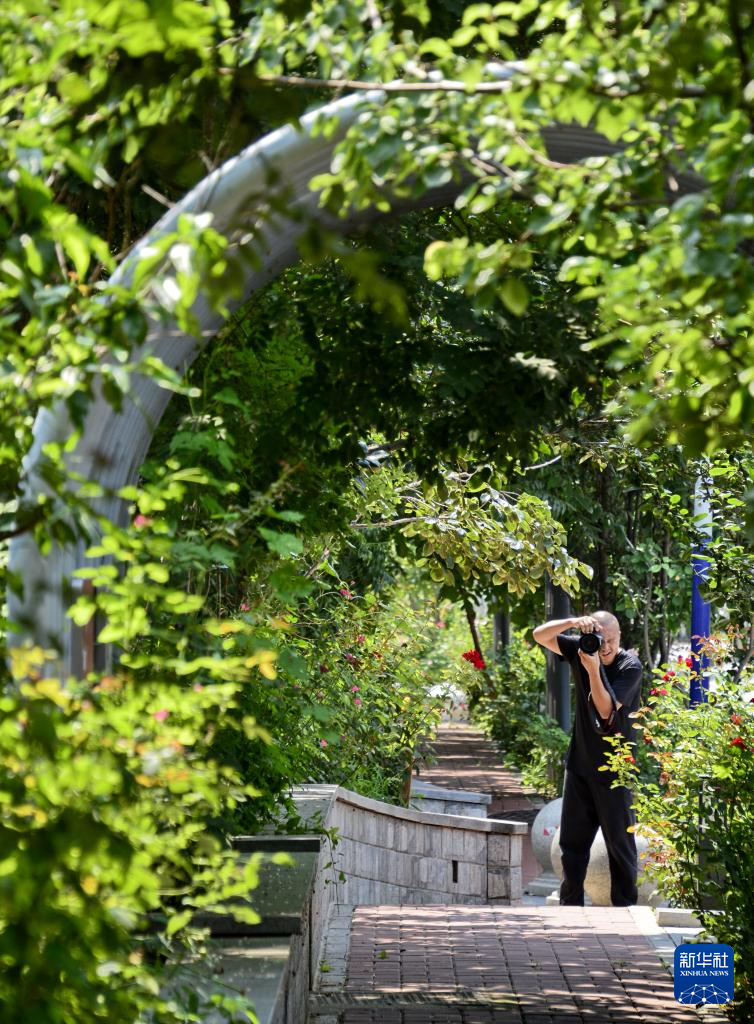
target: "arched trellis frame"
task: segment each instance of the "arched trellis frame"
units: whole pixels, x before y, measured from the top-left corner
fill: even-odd
[[[239,246],[253,244],[257,261],[246,263],[240,304],[299,259],[298,243],[302,233],[314,218],[343,233],[363,227],[380,215],[375,209],[362,210],[336,221],[325,217],[309,181],[330,169],[334,148],[364,109],[378,111],[385,94],[378,91],[341,98],[304,117],[297,126],[288,125],[257,141],[207,177],[168,212],[138,244],[114,276],[113,284],[128,282],[146,247],[174,231],[181,213],[212,213],[212,226]],[[111,492],[134,482],[172,392],[147,377],[134,377],[128,398],[119,412],[102,396],[91,401],[80,441],[68,462],[84,479],[94,479]],[[65,674],[81,669],[72,624],[68,618],[66,592],[76,569],[87,564],[83,543],[54,547],[43,556],[30,533],[13,539],[10,549],[10,570],[24,578],[23,596],[9,593],[9,620],[17,625],[10,643],[26,638],[60,651],[62,661],[55,667]],[[200,329],[198,336],[185,333],[176,323],[151,321],[143,349],[154,353],[165,364],[183,375],[202,348],[223,326],[223,318],[201,294],[192,308]],[[595,132],[577,125],[556,125],[542,132],[550,159],[563,163],[576,163],[588,157],[615,154],[621,147]],[[36,469],[46,444],[66,442],[72,426],[64,405],[43,410],[34,427],[34,442],[25,462],[26,500],[33,502],[47,488]],[[464,184],[454,183],[429,191],[412,202],[402,201],[395,212],[448,204],[458,195]],[[275,191],[288,197],[290,215],[264,219],[261,238],[248,227],[259,223],[273,180]],[[98,513],[124,526],[127,504],[118,498],[102,498],[96,505]],[[696,190],[700,184],[692,175],[678,177],[682,192]],[[323,116],[331,127],[326,135],[316,129]]]

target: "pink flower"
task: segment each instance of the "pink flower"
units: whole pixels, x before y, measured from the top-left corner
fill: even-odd
[[[354,705],[359,706],[362,704],[362,700],[360,698],[356,697],[353,701]]]
[[[159,722],[166,720],[170,713],[167,709],[161,709],[153,713],[153,717]]]
[[[341,596],[348,600],[352,599],[354,596],[350,589],[346,588],[340,588],[339,592]]]
[[[437,619],[434,624],[436,628],[441,629],[447,628],[446,627],[446,625],[444,621],[440,619]]]
[[[366,639],[365,635],[361,634],[359,634],[356,639],[356,642],[360,644],[364,644],[366,640]]]
[[[204,685],[198,682],[193,685],[193,690],[199,692],[203,691],[204,689]]]
[[[240,611],[243,612],[247,612],[251,611],[249,606],[246,602],[242,602],[240,605]]]
[[[358,692],[360,688],[360,687],[355,685],[350,688],[352,693]]]
[[[684,664],[684,660],[683,656],[679,655],[677,658],[677,663],[679,666],[683,664]]]
[[[322,748],[326,748],[328,746],[328,742],[324,739],[320,739],[320,745]]]
[[[348,652],[343,656],[347,662],[353,666],[357,666],[360,664],[359,660],[356,656],[349,652]]]
[[[139,529],[147,527],[152,525],[153,519],[142,514],[137,514],[133,520],[133,524],[135,528]]]
[[[319,670],[321,674],[323,674],[329,672],[329,670],[328,666],[324,664],[320,664],[319,666]]]

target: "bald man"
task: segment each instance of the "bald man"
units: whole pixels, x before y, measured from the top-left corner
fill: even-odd
[[[614,772],[600,770],[612,749],[605,736],[620,734],[631,742],[635,757],[634,723],[630,715],[639,709],[642,671],[638,656],[621,648],[619,622],[611,612],[599,611],[591,615],[546,622],[534,630],[534,640],[570,664],[576,692],[574,724],[567,756],[560,834],[563,874],[560,896],[561,905],[584,905],[584,884],[592,843],[599,827],[602,831],[608,854],[611,882],[611,901],[614,906],[627,906],[637,903],[637,855],[634,834],[627,830],[636,823],[628,787],[611,788],[615,778]],[[602,646],[596,654],[589,655],[579,649],[579,637],[565,635],[572,628],[582,633],[597,631],[602,635]]]

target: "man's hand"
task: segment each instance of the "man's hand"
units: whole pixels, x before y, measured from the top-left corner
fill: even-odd
[[[535,628],[533,634],[535,641],[542,646],[556,654],[561,654],[557,639],[557,635],[570,629],[579,629],[583,632],[592,632],[600,629],[600,624],[592,616],[581,616],[577,617],[549,621]]]
[[[578,655],[582,665],[589,674],[591,668],[596,671],[599,676],[599,669],[600,663],[599,652],[595,652],[594,654],[589,654],[580,649],[578,651]]]
[[[596,619],[590,616],[585,616],[571,619],[571,628],[577,629],[583,633],[587,633],[597,631],[600,629],[600,624]]]

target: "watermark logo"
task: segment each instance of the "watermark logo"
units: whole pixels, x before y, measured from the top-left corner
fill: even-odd
[[[733,1000],[734,984],[734,953],[731,946],[724,944],[683,944],[676,947],[674,957],[674,987],[676,1000],[683,1004],[723,1004]]]

